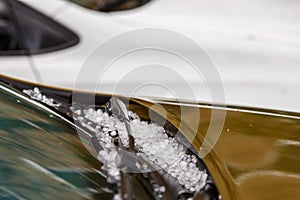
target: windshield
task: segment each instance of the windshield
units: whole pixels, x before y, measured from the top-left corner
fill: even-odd
[[[85,199],[112,199],[112,193],[108,191],[109,185],[104,176],[99,172],[100,164],[85,148],[77,136],[76,130],[60,120],[55,115],[45,111],[17,96],[11,93],[0,83],[0,104],[1,108],[0,113],[0,199],[50,199]]]
[[[115,11],[128,10],[136,8],[141,6],[149,2],[151,0],[68,0],[70,1],[80,5],[87,8],[95,10],[107,12],[111,11]]]

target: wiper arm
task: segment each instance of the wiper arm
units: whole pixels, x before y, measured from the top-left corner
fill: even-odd
[[[129,139],[129,151],[131,152],[135,152],[135,145],[134,138],[132,134],[132,130],[131,128],[130,121],[127,110],[126,106],[120,99],[113,97],[111,99],[111,108],[110,108],[112,113],[118,117],[121,121],[124,121],[126,129],[127,134]]]

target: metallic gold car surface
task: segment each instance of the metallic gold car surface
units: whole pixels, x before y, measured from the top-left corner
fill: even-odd
[[[206,155],[203,159],[214,179],[221,195],[223,199],[296,199],[300,194],[300,115],[297,113],[291,113],[258,109],[251,109],[247,108],[214,106],[187,102],[183,103],[179,103],[169,100],[151,100],[131,99],[130,109],[146,119],[149,118],[149,109],[153,108],[153,104],[159,104],[165,109],[153,109],[159,114],[165,117],[186,136],[197,150],[201,149],[209,124],[216,124],[221,122],[215,119],[212,122],[211,117],[212,111],[226,111],[226,117],[222,131],[216,144],[207,156]],[[194,112],[199,112],[201,116],[198,129],[192,129],[190,124],[194,123]],[[181,113],[182,108],[190,112]],[[58,89],[45,87],[50,91]],[[8,105],[1,105],[2,109]],[[196,138],[191,136],[196,133]],[[67,93],[72,91],[63,90]]]
[[[212,151],[203,159],[214,178],[223,199],[297,199],[300,195],[300,115],[295,113],[290,113],[275,111],[257,109],[212,107],[208,105],[204,105],[195,103],[188,103],[184,104],[168,101],[163,101],[155,100],[151,103],[145,101],[135,100],[139,103],[149,108],[158,103],[166,109],[168,118],[175,126],[185,128],[181,131],[186,135],[192,135],[192,132],[197,132],[197,136],[191,141],[195,148],[199,150],[202,145],[209,123],[220,123],[217,121],[210,122],[212,109],[226,110],[226,120],[221,134],[217,142]],[[187,128],[193,121],[193,114],[196,109],[201,115],[200,125],[198,130],[191,130]],[[180,111],[184,107],[185,110],[190,109],[190,114],[186,111],[184,117]],[[180,125],[180,123],[187,126]]]

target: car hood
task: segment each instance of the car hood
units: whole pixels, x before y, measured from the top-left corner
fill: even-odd
[[[131,99],[129,107],[132,111],[146,119],[150,117],[149,108],[166,119],[183,133],[203,159],[217,186],[220,193],[224,199],[291,199],[299,195],[300,175],[299,167],[300,139],[299,133],[300,129],[300,115],[295,113],[282,112],[267,110],[252,109],[239,107],[228,107],[214,106],[190,102],[179,102],[161,99]],[[42,134],[48,137],[55,136],[56,128],[41,122],[32,124],[32,120],[36,118],[33,114],[32,119],[25,118],[24,125],[36,130],[36,136]],[[53,88],[44,87],[40,85],[41,90],[53,96],[57,95],[65,99],[72,94],[72,91],[59,91],[57,94],[57,89]],[[5,109],[1,112],[7,117],[4,119],[9,121],[11,114],[10,106],[17,100],[22,108],[22,99],[14,99],[5,104]],[[19,139],[10,143],[12,145],[25,143],[17,135],[13,134],[16,131],[6,131],[7,127],[1,127],[7,135],[0,138],[10,137]],[[82,146],[81,144],[62,141],[61,148],[69,149],[75,146]],[[10,82],[17,88],[21,86],[29,88],[35,86],[22,83]],[[61,127],[65,127],[65,123],[59,122],[59,118],[50,118],[52,124],[58,122]],[[107,101],[107,95],[96,94],[99,98],[98,101]],[[44,111],[39,113],[43,116],[40,120],[49,117],[49,113]],[[30,165],[41,170],[36,164],[25,160]],[[202,115],[199,121],[195,121],[195,114]],[[78,155],[84,154],[85,156],[89,157],[86,151],[80,151]],[[210,148],[207,154],[201,154],[205,148]],[[34,158],[30,157],[31,160],[41,161],[39,157]],[[72,133],[70,126],[66,131]],[[68,136],[68,141],[73,138],[73,136]],[[18,145],[12,149],[19,150]],[[30,153],[36,149],[29,148]],[[76,154],[77,150],[69,152]],[[38,138],[32,136],[34,141]],[[37,154],[43,153],[41,149]],[[152,105],[160,105],[158,108]],[[53,154],[47,153],[47,157]],[[69,160],[75,162],[76,155],[73,160]],[[7,150],[6,146],[1,147]],[[32,114],[36,113],[29,110]],[[215,128],[221,126],[221,129]],[[209,132],[211,127],[213,131]],[[90,158],[92,162],[95,159]],[[32,154],[28,153],[27,156]]]

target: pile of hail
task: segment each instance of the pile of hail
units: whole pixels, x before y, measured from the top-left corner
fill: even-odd
[[[39,89],[40,88],[35,87],[33,90],[29,89],[30,90],[23,90],[23,94],[24,93],[30,96],[31,98],[44,103],[48,105],[49,106],[56,108],[60,107],[61,105],[61,104],[56,102],[54,99],[50,98],[49,98],[45,95],[43,95]]]
[[[75,123],[89,132],[93,137],[92,144],[96,150],[98,155],[98,159],[102,164],[102,170],[106,175],[109,183],[118,185],[114,199],[122,199],[120,182],[124,173],[149,173],[156,171],[177,186],[178,196],[183,193],[188,193],[190,199],[205,186],[208,179],[208,175],[206,170],[201,170],[199,166],[199,158],[194,154],[189,152],[186,147],[169,134],[162,126],[143,120],[136,114],[127,110],[125,104],[120,100],[113,97],[106,106],[97,109],[93,106],[85,107],[76,105],[70,106]],[[38,89],[22,91],[34,98],[54,107],[59,105],[52,100],[41,94]],[[162,199],[167,189],[165,185],[161,185],[154,181],[151,182],[157,199]],[[118,114],[114,114],[113,110],[113,106],[118,108]],[[134,149],[131,149],[132,144]]]

